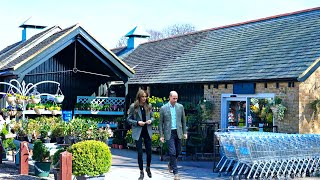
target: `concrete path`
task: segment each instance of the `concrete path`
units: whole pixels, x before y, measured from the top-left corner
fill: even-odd
[[[115,149],[111,149],[112,153],[112,165],[110,171],[106,175],[105,179],[110,180],[137,180],[139,176],[139,170],[137,162],[137,156],[136,151],[132,150],[122,149],[123,150]],[[228,177],[219,178],[217,174],[212,172],[213,162],[193,161],[179,161],[178,163],[179,173],[182,180],[205,180],[218,179],[216,180],[228,179]],[[30,165],[29,176],[22,176],[18,175],[18,169],[13,162],[9,159],[8,161],[4,161],[3,164],[0,164],[0,180],[15,179],[28,180],[39,179],[39,178],[32,176],[33,172],[32,161],[28,161]],[[160,156],[156,154],[153,154],[152,159],[151,169],[152,175],[152,179],[148,178],[145,172],[145,180],[167,180],[173,179],[173,174],[168,172],[167,167],[167,161],[160,161]],[[51,174],[47,179],[54,180],[53,174]],[[145,153],[144,158],[145,160]]]
[[[138,179],[139,175],[139,170],[137,160],[137,156],[136,151],[132,150],[124,150],[112,149],[113,159],[113,164],[111,168],[110,172],[107,173],[107,179],[117,179],[121,180],[122,179],[133,180]],[[178,163],[179,173],[182,180],[200,180],[223,179],[229,179],[225,177],[220,179],[217,174],[212,172],[213,165],[212,161],[208,162],[198,161],[179,161]],[[173,179],[173,174],[168,172],[167,167],[167,161],[160,161],[160,155],[153,154],[152,162],[151,164],[152,180],[162,180]],[[149,179],[145,172],[145,179]],[[145,153],[144,155],[144,162],[145,160]]]

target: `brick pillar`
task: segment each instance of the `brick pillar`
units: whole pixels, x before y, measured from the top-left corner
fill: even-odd
[[[71,180],[72,178],[72,154],[66,151],[60,154],[60,176],[59,180]]]
[[[19,174],[26,175],[28,175],[29,171],[29,166],[28,162],[29,154],[28,142],[24,141],[20,143],[20,163]]]

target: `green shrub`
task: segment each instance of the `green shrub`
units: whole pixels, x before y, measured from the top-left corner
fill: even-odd
[[[156,133],[152,134],[152,147],[159,147],[161,142],[160,139],[160,134]]]
[[[2,140],[3,146],[6,150],[13,150],[17,147],[16,146],[14,143],[14,139],[13,138],[10,138]]]
[[[134,143],[134,141],[132,137],[132,129],[128,130],[126,135],[125,138],[126,142],[132,144]]]
[[[52,157],[52,165],[55,167],[60,167],[58,161],[59,163],[60,157],[60,153],[64,152],[65,150],[62,148],[61,148],[57,150]]]
[[[90,176],[94,176],[101,175],[108,172],[110,168],[112,161],[111,153],[109,147],[104,143],[99,141],[91,140],[86,140],[88,141],[83,141],[72,145],[68,150],[72,155],[72,170],[74,175],[79,176],[87,175]]]
[[[50,153],[47,147],[43,144],[41,140],[36,140],[34,143],[32,159],[37,162],[43,162],[47,160],[50,156]]]

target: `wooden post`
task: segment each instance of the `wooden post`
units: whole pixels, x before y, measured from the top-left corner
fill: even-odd
[[[60,154],[60,175],[59,180],[71,180],[72,178],[72,154],[66,151]]]
[[[0,140],[0,164],[2,164],[2,158],[3,148],[1,138]]]
[[[20,143],[20,163],[19,174],[26,175],[28,175],[29,171],[29,163],[28,165],[29,151],[28,142],[24,141]]]

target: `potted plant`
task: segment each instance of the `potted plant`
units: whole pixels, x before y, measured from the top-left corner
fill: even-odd
[[[36,114],[41,115],[43,113],[45,106],[41,104],[37,104],[36,106],[35,104],[34,110]]]
[[[15,95],[16,99],[15,97],[15,103],[18,104],[24,104],[22,103],[27,102],[28,98],[27,96],[24,96],[20,94],[16,93]]]
[[[64,142],[64,134],[65,136],[64,132],[65,128],[64,122],[62,122],[58,123],[52,130],[51,137],[51,139],[54,139],[55,137],[57,144],[63,144]]]
[[[36,104],[40,103],[41,99],[42,98],[38,95],[31,95],[30,98],[31,103]]]
[[[8,106],[4,109],[1,110],[5,113],[3,114],[6,114],[8,116],[15,116],[17,112],[17,110],[15,106],[14,105],[10,105]]]
[[[120,140],[116,137],[114,137],[112,141],[112,147],[116,149],[118,149],[119,148],[119,144]]]
[[[26,109],[29,110],[34,110],[35,104],[31,103],[29,103],[26,105]]]
[[[60,110],[61,112],[61,107],[58,105],[54,105],[50,107],[49,108],[50,112],[51,110],[52,115],[57,115]]]
[[[40,128],[41,124],[37,121],[34,119],[29,119],[28,122],[26,130],[28,135],[29,135],[30,138],[31,136],[32,141],[35,141],[38,137],[40,134]]]
[[[23,108],[22,104],[18,104],[16,105],[16,109],[17,111],[16,116],[19,117],[23,114]]]
[[[132,137],[132,129],[131,129],[127,131],[125,138],[126,142],[128,147],[134,147],[134,141]]]
[[[47,147],[43,144],[41,140],[36,140],[33,147],[33,152],[32,159],[36,162],[34,163],[35,169],[35,175],[39,177],[48,177],[49,175],[51,162],[49,161],[50,153]]]
[[[104,143],[99,141],[91,140],[86,140],[88,141],[83,141],[72,145],[68,150],[72,155],[72,173],[76,176],[78,180],[82,180],[87,179],[94,177],[97,179],[104,179],[105,174],[109,171],[111,164],[112,159],[110,150],[108,146]]]

